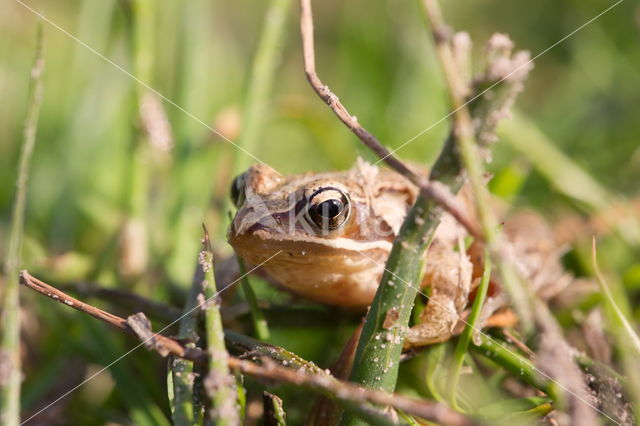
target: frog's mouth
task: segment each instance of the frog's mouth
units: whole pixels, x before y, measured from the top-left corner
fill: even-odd
[[[338,255],[351,255],[357,253],[364,253],[374,251],[381,251],[387,253],[391,250],[392,243],[386,240],[362,241],[341,237],[330,238],[279,232],[267,226],[260,224],[255,224],[246,232],[239,234],[233,232],[229,233],[229,242],[236,251],[244,258],[246,253],[250,257],[259,253],[260,257],[269,256],[280,250],[284,252],[291,253],[290,256],[300,255],[305,257],[310,255],[317,258],[322,256],[331,257]]]

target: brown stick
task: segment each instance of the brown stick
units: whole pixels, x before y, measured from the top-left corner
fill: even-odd
[[[65,285],[59,285],[60,289],[74,293],[85,298],[91,297],[108,302],[113,306],[126,307],[132,310],[140,311],[144,311],[152,318],[160,319],[167,322],[171,322],[178,318],[182,313],[180,310],[168,304],[149,299],[132,292],[123,290],[103,287],[96,283],[80,281]]]
[[[329,375],[314,375],[279,366],[269,358],[263,358],[263,365],[230,357],[229,366],[249,375],[269,380],[283,381],[312,389],[333,396],[338,396],[340,400],[357,403],[368,402],[384,406],[390,406],[410,414],[418,416],[431,421],[449,425],[469,425],[474,424],[471,420],[442,404],[422,401],[376,390],[363,388],[349,382],[340,381]]]
[[[32,276],[24,269],[20,274],[20,283],[48,297],[79,311],[90,315],[131,335],[138,336],[138,334],[132,329],[127,320],[123,318],[100,309],[96,307],[85,303]],[[151,335],[147,340],[153,339],[157,344],[156,346],[164,348],[169,353],[176,356],[198,362],[206,359],[207,353],[197,348],[187,348],[176,340],[167,337],[156,333]]]
[[[436,185],[425,177],[417,174],[413,171],[403,162],[394,156],[378,139],[359,124],[356,117],[351,115],[338,98],[320,79],[316,71],[315,60],[315,51],[313,33],[313,19],[310,0],[301,0],[301,6],[300,25],[302,41],[304,68],[307,79],[314,90],[318,95],[332,110],[345,125],[370,149],[382,160],[393,169],[404,176],[416,185],[425,196],[434,200],[439,204],[467,229],[470,235],[477,239],[481,239],[482,235],[477,225],[466,213],[458,201],[448,189]]]
[[[330,396],[346,403],[358,404],[367,403],[389,406],[426,419],[446,424],[464,426],[474,424],[471,420],[441,404],[422,401],[374,390],[365,389],[353,384],[339,380],[329,374],[315,374],[305,371],[288,368],[279,365],[269,358],[262,358],[263,365],[229,356],[228,362],[229,368],[237,369],[245,374],[260,378],[295,384]],[[20,283],[33,290],[65,305],[92,316],[127,333],[140,337],[144,335],[143,342],[146,347],[165,356],[169,354],[196,362],[205,361],[209,355],[200,348],[188,348],[178,341],[156,333],[152,333],[141,313],[131,316],[129,320],[120,317],[83,302],[42,281],[23,270],[20,275]],[[135,324],[135,331],[130,324]]]

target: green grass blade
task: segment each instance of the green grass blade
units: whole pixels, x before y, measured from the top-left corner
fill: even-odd
[[[260,340],[265,341],[269,339],[270,335],[268,325],[263,313],[258,304],[257,298],[249,280],[244,262],[241,258],[236,256],[241,277],[241,285],[246,300],[249,305],[255,336]]]
[[[622,312],[608,286],[598,266],[596,255],[596,247],[595,236],[592,242],[592,258],[594,270],[601,290],[605,297],[605,301],[611,310],[615,315],[616,322],[619,323],[624,331],[624,337],[626,338],[638,356],[640,353],[640,338],[629,321]]]
[[[265,391],[263,394],[264,418],[264,424],[267,426],[286,426],[286,414],[284,410],[282,400],[277,396],[272,394]]]
[[[245,100],[243,117],[244,121],[241,135],[238,144],[245,150],[254,155],[265,123],[275,74],[281,52],[284,29],[286,18],[291,7],[291,0],[270,0],[253,62]],[[236,173],[243,172],[255,159],[243,153],[237,153],[234,169]]]
[[[525,155],[550,182],[564,194],[587,205],[592,209],[599,210],[609,205],[611,197],[607,190],[574,162],[557,148],[541,130],[531,121],[519,114],[514,114],[514,119],[505,121],[501,127],[501,132],[505,141],[513,148]]]
[[[11,223],[7,255],[4,267],[4,295],[2,317],[2,339],[0,343],[0,370],[7,373],[0,382],[0,423],[8,426],[20,424],[20,394],[22,375],[20,359],[20,316],[19,293],[19,270],[21,263],[21,254],[24,229],[24,220],[26,201],[27,184],[29,176],[29,167],[36,140],[39,114],[43,96],[43,84],[42,77],[44,70],[43,45],[43,37],[42,28],[39,24],[37,35],[35,59],[31,71],[30,89],[31,93],[25,123],[16,184],[16,192]]]
[[[194,366],[192,361],[179,358],[171,357],[169,360],[169,367],[171,374],[171,386],[168,386],[169,398],[172,403],[171,408],[173,424],[180,426],[197,425],[201,423],[201,414],[195,401],[194,392]],[[197,332],[197,321],[198,309],[195,309],[198,303],[198,297],[200,294],[200,273],[196,272],[193,285],[186,301],[184,309],[185,314],[180,321],[178,338],[188,341],[187,347],[194,347],[199,338]]]
[[[359,343],[350,380],[366,387],[392,392],[395,388],[398,372],[399,360],[403,345],[403,331],[408,325],[415,298],[420,285],[426,250],[431,242],[442,215],[442,208],[432,200],[420,195],[410,210],[394,243],[379,286],[365,322]],[[431,178],[447,185],[453,193],[457,192],[463,183],[462,169],[457,155],[455,138],[450,137],[432,170]],[[359,425],[364,423],[354,417],[346,417],[341,424],[348,425]]]
[[[497,364],[514,375],[517,378],[544,392],[556,401],[558,393],[555,384],[545,377],[543,377],[533,363],[526,358],[507,346],[504,342],[501,342],[485,334],[480,334],[477,342],[472,342],[471,348],[478,353],[490,359]]]
[[[484,259],[484,269],[481,282],[478,288],[471,312],[466,324],[465,328],[459,338],[455,348],[450,371],[449,386],[449,400],[454,408],[459,409],[456,395],[458,382],[464,359],[467,353],[468,346],[471,341],[473,334],[477,329],[477,325],[488,290],[491,274],[491,260],[488,252],[485,248]]]
[[[236,379],[231,373],[227,365],[228,354],[225,344],[225,339],[221,315],[219,307],[219,300],[216,296],[216,287],[213,264],[213,255],[208,234],[205,228],[205,235],[203,241],[203,247],[199,257],[199,262],[203,275],[202,287],[206,302],[204,309],[207,344],[207,350],[210,356],[209,361],[209,372],[204,382],[205,388],[211,403],[210,419],[217,425],[224,426],[236,426],[240,424],[240,416],[239,409],[243,404],[237,405]]]
[[[636,412],[636,419],[640,409],[640,373],[637,366],[640,365],[640,338],[631,323],[625,316],[615,299],[600,270],[597,262],[596,251],[596,242],[594,237],[592,243],[592,258],[593,266],[607,309],[605,309],[610,323],[613,335],[619,348],[623,367],[625,372],[628,377],[627,387],[632,397],[632,403]]]

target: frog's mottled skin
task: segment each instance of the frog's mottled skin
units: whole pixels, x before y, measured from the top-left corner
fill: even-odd
[[[245,190],[245,201],[239,208],[228,233],[229,242],[240,257],[253,264],[259,264],[280,251],[282,251],[261,268],[284,288],[298,295],[321,303],[351,308],[365,308],[372,301],[395,235],[417,194],[416,187],[397,173],[379,168],[361,160],[349,171],[283,176],[265,165],[254,165],[244,174]],[[430,285],[430,303],[423,313],[424,324],[414,330],[416,339],[424,343],[448,339],[457,321],[457,315],[466,305],[471,286],[471,263],[466,255],[452,249],[463,232],[450,218],[446,218],[437,235],[428,257],[423,285]],[[351,202],[351,214],[343,226],[327,235],[318,235],[302,225],[294,210],[297,203],[319,188],[328,186],[336,187],[349,194]]]
[[[274,256],[261,268],[285,289],[299,296],[321,303],[350,308],[366,308],[373,299],[395,236],[409,208],[416,199],[417,187],[396,173],[359,160],[349,171],[283,176],[265,165],[253,165],[243,176],[244,198],[228,232],[228,240],[239,256],[255,266]],[[469,300],[473,278],[478,276],[466,252],[459,247],[465,232],[451,217],[445,214],[427,254],[424,278],[420,287],[429,287],[429,301],[420,318],[421,322],[406,333],[407,346],[417,346],[447,340],[452,334]],[[323,235],[306,226],[303,218],[296,214],[311,194],[323,187],[336,188],[350,197],[351,210],[347,220],[341,227]],[[525,276],[533,277],[542,262],[539,255],[529,256],[540,242],[524,231],[526,241],[518,241],[519,225],[505,228],[508,239],[515,240],[515,257],[521,259]],[[488,301],[484,319],[507,301],[499,294]],[[541,278],[542,286],[548,281],[556,282],[562,271],[560,267],[555,277]],[[556,255],[547,257],[554,265],[558,264]],[[409,285],[395,279],[395,285]],[[460,199],[464,202],[470,198],[461,194]]]

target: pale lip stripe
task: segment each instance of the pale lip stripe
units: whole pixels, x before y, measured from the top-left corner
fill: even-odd
[[[392,275],[406,286],[416,289],[417,292],[425,297],[431,302],[435,303],[447,311],[459,321],[473,328],[473,330],[477,332],[512,354],[516,355],[513,351],[490,336],[477,327],[473,326],[455,312],[450,310],[450,308],[432,299],[418,288],[416,288],[411,285],[391,271],[383,264],[379,262],[367,255],[361,252],[361,254],[375,264],[383,267],[386,272]],[[620,426],[622,425],[602,411],[560,383],[534,365],[533,368],[539,373],[550,381],[556,384],[566,392],[570,394],[588,406],[614,423]]]
[[[132,353],[152,339],[155,334],[160,334],[194,311],[206,305],[209,301],[214,299],[223,292],[281,253],[283,251],[279,251],[238,278],[213,295],[183,314],[178,318],[160,330],[156,332],[150,337],[125,353],[98,371],[87,378],[79,384],[74,387],[20,423],[20,425],[24,425],[38,415],[88,382],[111,367],[112,366]]]

